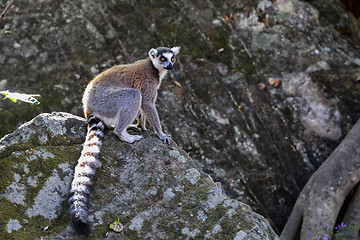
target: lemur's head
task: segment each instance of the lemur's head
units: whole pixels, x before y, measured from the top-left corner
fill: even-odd
[[[159,47],[155,49],[153,47],[148,53],[151,60],[155,68],[156,68],[160,71],[164,69],[168,70],[172,70],[173,69],[173,65],[175,62],[175,58],[177,54],[178,54],[180,50],[180,46],[176,46],[178,47],[169,48],[165,47]]]

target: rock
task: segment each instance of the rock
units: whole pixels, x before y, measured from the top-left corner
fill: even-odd
[[[0,74],[1,86],[20,92],[41,94],[41,104],[37,106],[0,101],[1,135],[13,131],[15,127],[43,112],[63,111],[82,116],[81,101],[82,93],[88,81],[97,74],[113,65],[132,62],[145,57],[149,49],[161,45],[181,45],[182,49],[174,69],[162,82],[157,103],[160,119],[179,146],[187,152],[200,168],[220,182],[228,195],[249,205],[268,219],[275,230],[280,233],[303,186],[311,175],[330,154],[360,116],[359,83],[356,79],[360,76],[360,55],[359,46],[347,36],[335,30],[347,25],[342,10],[328,1],[320,0],[318,5],[335,6],[335,10],[328,11],[318,10],[306,1],[296,0],[191,1],[187,0],[151,1],[144,4],[129,0],[117,1],[41,0],[17,1],[1,23],[4,28],[0,33]],[[282,80],[278,86],[268,84],[269,78]],[[287,90],[300,86],[294,93]],[[191,235],[194,229],[189,228],[187,232]],[[335,21],[326,20],[326,14]],[[37,178],[31,178],[29,182],[34,183]],[[305,78],[306,85],[300,85]]]
[[[89,209],[92,226],[91,239],[120,239],[124,238],[141,239],[190,239],[194,238],[213,239],[279,239],[264,218],[252,211],[250,207],[236,200],[231,199],[224,193],[220,183],[215,183],[209,175],[199,170],[192,159],[174,142],[170,145],[166,145],[153,134],[147,132],[144,139],[134,144],[121,143],[109,130],[105,137],[100,159],[102,166],[97,169],[92,190]],[[86,131],[84,120],[71,114],[55,112],[51,114],[41,114],[12,133],[7,135],[0,140],[1,181],[0,210],[0,225],[4,228],[0,232],[0,239],[36,239],[44,237],[48,239],[72,239],[74,235],[67,209],[67,198],[74,167],[79,156]],[[110,229],[112,223],[125,227],[117,232]]]
[[[334,140],[338,140],[342,135],[340,124],[340,113],[338,108],[334,101],[327,100],[323,92],[311,79],[307,74],[294,74],[290,76],[284,77],[282,86],[285,93],[289,96],[288,99],[289,105],[300,109],[300,119],[307,130],[318,136]]]
[[[330,2],[325,0],[309,0],[309,2],[317,8],[320,12],[321,17],[321,21],[326,24],[330,24],[338,31],[350,36],[354,41],[359,43],[360,39],[360,20],[355,17],[350,11],[353,11],[354,15],[356,12],[356,10],[359,11],[359,3],[356,1],[350,1],[334,0]],[[344,4],[348,4],[348,12],[344,5]]]

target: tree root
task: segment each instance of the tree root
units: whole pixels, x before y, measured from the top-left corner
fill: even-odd
[[[347,195],[356,185],[360,179],[360,118],[340,144],[328,158],[311,177],[303,189],[286,224],[280,237],[283,240],[293,240],[300,229],[300,240],[316,239],[319,234],[324,237],[326,236],[331,238],[325,230],[321,231],[322,228],[332,229],[334,228],[338,215]],[[354,225],[359,226],[360,216],[360,192],[359,188],[347,210],[343,222],[348,225]]]
[[[357,189],[350,203],[344,218],[343,222],[347,224],[347,225],[358,226],[359,228],[360,224],[360,187],[358,183]],[[351,233],[351,239],[359,239],[359,231]]]

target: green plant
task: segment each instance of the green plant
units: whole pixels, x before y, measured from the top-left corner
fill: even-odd
[[[15,103],[19,100],[20,101],[22,101],[31,104],[31,105],[35,104],[37,105],[41,103],[34,97],[40,97],[40,95],[38,94],[27,94],[10,92],[7,90],[5,91],[0,91],[0,95],[1,94],[5,96],[3,99],[9,99]]]
[[[350,234],[352,233],[359,230],[359,228],[355,226],[348,226],[342,222],[342,223],[336,226],[335,226],[334,230],[329,228],[327,228],[325,227],[318,231],[316,235],[316,240],[326,240],[330,239],[337,240],[348,240],[353,239],[353,236]],[[321,234],[318,233],[325,233],[323,232],[327,233],[328,236],[324,236]]]

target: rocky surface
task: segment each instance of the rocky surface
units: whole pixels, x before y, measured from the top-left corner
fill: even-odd
[[[330,1],[322,0],[308,0],[308,2],[315,6],[320,11],[320,15],[322,16],[320,20],[326,27],[329,23],[339,32],[350,37],[355,42],[360,43],[360,3],[355,0],[334,0]]]
[[[250,205],[253,209],[267,218],[278,233],[284,225],[298,195],[309,177],[329,155],[360,116],[359,92],[360,88],[360,54],[358,44],[337,31],[335,26],[324,18],[324,14],[305,2],[297,0],[195,1],[95,1],[65,0],[53,2],[49,0],[35,1],[18,1],[0,25],[0,65],[0,88],[29,93],[40,93],[42,103],[37,107],[0,101],[1,135],[12,130],[16,124],[29,120],[40,112],[65,111],[81,116],[81,96],[87,82],[99,72],[115,64],[131,62],[144,57],[150,48],[162,45],[168,46],[181,45],[182,49],[174,70],[163,82],[157,104],[161,119],[174,140],[193,158],[198,166],[222,183],[227,194]]]
[[[237,239],[279,239],[263,217],[252,211],[250,207],[236,200],[230,199],[223,191],[220,183],[214,182],[210,176],[198,169],[192,159],[174,142],[170,145],[166,145],[153,134],[147,133],[144,139],[134,144],[129,144],[118,141],[115,135],[110,132],[105,137],[100,159],[101,165],[97,170],[93,184],[89,210],[92,227],[91,239]],[[0,186],[0,239],[73,239],[74,233],[71,227],[66,203],[74,168],[80,153],[86,130],[84,120],[71,114],[55,112],[51,114],[42,114],[0,140],[0,159],[1,163]],[[124,228],[119,232],[112,231],[109,227],[113,222],[121,223]]]

